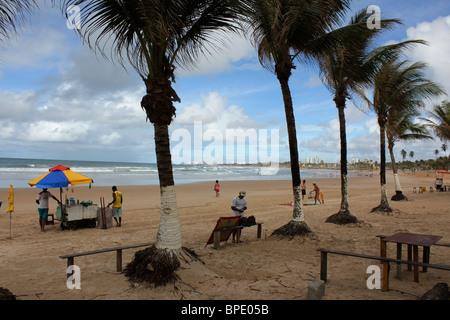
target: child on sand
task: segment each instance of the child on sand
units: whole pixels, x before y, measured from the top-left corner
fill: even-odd
[[[220,197],[220,186],[218,181],[217,179],[214,187],[214,189],[216,193],[216,197]]]

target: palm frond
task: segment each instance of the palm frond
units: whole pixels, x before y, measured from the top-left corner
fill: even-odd
[[[311,50],[313,57],[318,60],[321,79],[325,86],[333,93],[337,96],[350,98],[352,91],[356,90],[361,91],[372,81],[384,58],[392,56],[396,51],[392,48],[377,48],[373,49],[376,39],[383,31],[392,29],[396,25],[402,22],[397,19],[383,19],[381,22],[382,29],[371,29],[367,27],[367,23],[370,16],[364,8],[352,16],[348,25],[342,26],[326,34],[323,38],[329,45],[318,50],[318,54],[314,54],[315,49]]]
[[[408,60],[401,60],[391,59],[384,62],[380,69],[376,74],[372,86],[373,90],[373,102],[371,106],[378,117],[382,117],[386,118],[390,112],[395,113],[399,110],[403,112],[422,108],[424,100],[436,98],[445,93],[439,84],[433,82],[425,78],[424,73],[426,66],[423,62],[418,62],[408,65]]]
[[[0,43],[4,42],[10,39],[14,36],[18,34],[18,29],[19,25],[25,21],[28,15],[36,9],[37,9],[36,0],[30,0],[26,1],[22,0],[2,0],[0,3]]]
[[[273,72],[295,68],[293,61],[308,62],[310,56],[327,46],[332,46],[328,42],[336,40],[330,37],[325,39],[325,36],[334,26],[340,22],[349,6],[349,1],[343,0],[272,0],[254,0],[250,17],[250,22],[253,32],[253,43],[257,47],[259,60],[263,67]]]
[[[249,10],[249,1],[239,0],[142,0],[64,0],[63,9],[75,4],[81,8],[81,14],[82,28],[78,31],[83,40],[87,43],[94,52],[99,52],[106,58],[110,58],[122,64],[129,61],[142,77],[152,76],[157,68],[163,64],[166,68],[173,69],[176,64],[181,64],[185,67],[196,64],[198,55],[208,50],[204,44],[213,39],[217,39],[217,31],[237,31],[242,29],[239,22],[244,20],[243,13]]]
[[[435,105],[432,111],[427,114],[431,117],[427,118],[421,117],[423,118],[419,118],[424,121],[426,126],[434,131],[435,135],[443,141],[450,141],[450,101],[443,101],[441,105]]]

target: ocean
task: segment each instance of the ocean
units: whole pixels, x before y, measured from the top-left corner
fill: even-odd
[[[8,188],[12,184],[14,188],[25,188],[30,187],[27,183],[47,172],[49,168],[62,164],[77,172],[93,179],[93,186],[155,185],[159,183],[156,163],[148,163],[117,162],[97,161],[56,160],[40,159],[26,159],[0,158],[0,188]],[[215,180],[223,181],[230,180],[291,180],[290,169],[282,167],[269,170],[255,165],[225,165],[189,164],[174,164],[173,167],[175,184],[180,184],[207,181],[215,182]],[[340,177],[339,170],[319,170],[303,169],[301,173],[301,179],[307,179],[333,177]]]

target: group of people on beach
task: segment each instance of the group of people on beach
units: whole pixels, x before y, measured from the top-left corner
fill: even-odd
[[[45,188],[39,193],[36,199],[36,203],[38,204],[39,222],[42,232],[45,232],[45,227],[48,217],[49,204],[48,201],[51,198],[58,202],[61,206],[61,201],[54,196]],[[122,212],[123,196],[122,192],[118,191],[117,186],[112,186],[112,201],[107,205],[108,209],[112,204],[112,217],[114,218],[117,227],[121,227],[122,221]],[[239,216],[243,217],[245,211],[248,207],[248,204],[245,198],[246,194],[246,190],[241,190],[238,195],[232,199],[231,208],[234,216]],[[315,204],[319,201],[319,204],[323,203],[320,198],[320,189],[314,181],[313,186]],[[217,179],[214,186],[214,190],[216,193],[216,197],[220,197],[220,185]],[[303,180],[301,187],[302,193],[302,200],[306,194],[306,180]],[[240,230],[233,230],[233,238],[232,242],[234,243],[237,235]]]
[[[51,198],[58,202],[59,205],[62,205],[61,201],[49,192],[47,188],[43,188],[41,192],[36,196],[36,202],[38,206],[39,224],[42,232],[46,232],[45,227],[48,219],[49,205],[49,199]],[[121,227],[122,219],[122,211],[123,197],[122,192],[118,191],[117,187],[113,185],[112,189],[113,193],[112,194],[113,200],[108,204],[108,208],[113,204],[112,211],[112,217],[114,218],[117,227]]]
[[[317,204],[318,201],[320,205],[324,203],[323,196],[321,196],[320,188],[319,187],[316,182],[313,182],[313,190],[310,192],[314,192],[314,199],[315,203],[313,204]],[[306,194],[306,180],[303,180],[301,187],[302,193],[302,199],[304,199],[304,197]]]
[[[244,211],[248,209],[248,204],[245,198],[246,194],[246,190],[241,190],[238,195],[232,199],[231,208],[233,212],[233,216],[239,216],[244,217]],[[319,205],[324,203],[323,195],[321,192],[319,187],[316,182],[313,182],[313,189],[310,193],[314,192],[314,199],[316,205],[319,201]],[[217,179],[214,186],[214,190],[216,193],[216,197],[220,197],[220,185]],[[303,180],[301,185],[302,195],[302,200],[306,194],[306,180]],[[238,230],[233,230],[233,237],[232,242],[235,243],[235,239],[237,234],[241,232],[239,228]]]

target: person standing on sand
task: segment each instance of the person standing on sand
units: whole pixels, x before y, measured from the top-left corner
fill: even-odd
[[[43,191],[39,193],[36,199],[36,203],[38,204],[39,222],[41,228],[41,232],[45,232],[45,225],[48,217],[49,205],[48,198],[52,198],[58,202],[61,206],[61,202],[54,196],[49,192],[48,193],[47,188],[43,188]]]
[[[303,180],[301,187],[302,197],[303,200],[304,198],[304,197],[306,194],[306,180]]]
[[[214,189],[216,193],[216,197],[220,197],[220,186],[218,181],[217,179],[214,187]]]
[[[321,204],[320,197],[320,189],[316,183],[316,182],[313,183],[315,195],[314,198],[315,203],[316,205],[318,200],[320,205]]]
[[[233,216],[239,216],[242,218],[244,215],[244,211],[247,209],[248,205],[247,201],[243,198],[246,196],[246,191],[242,190],[239,193],[239,195],[233,198],[231,208],[233,211]],[[239,234],[239,238],[240,238],[241,230],[239,229],[237,230],[233,230],[232,244],[233,243],[235,243],[235,239],[237,234]]]
[[[113,186],[112,189],[113,193],[112,194],[113,198],[112,202],[108,204],[108,209],[111,204],[113,204],[112,213],[112,217],[113,215],[117,227],[121,227],[122,214],[122,210],[123,196],[121,192],[117,190],[117,186]]]

